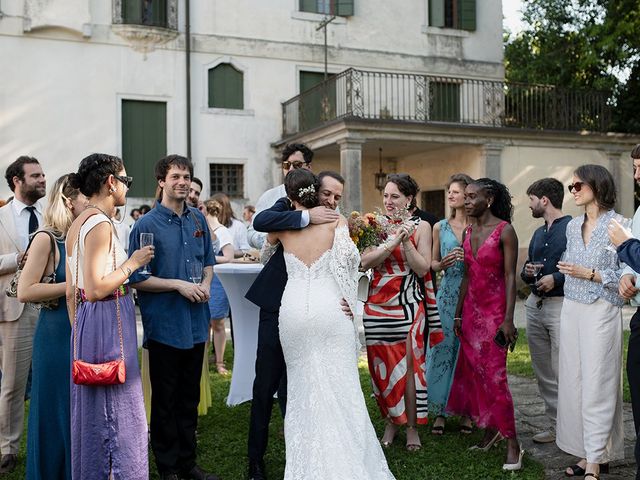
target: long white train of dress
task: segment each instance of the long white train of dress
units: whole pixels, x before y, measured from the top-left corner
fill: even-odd
[[[340,301],[344,297],[354,312],[356,303],[359,254],[349,235],[346,227],[337,227],[333,246],[309,267],[291,253],[284,254],[288,275],[288,281],[282,299],[279,317],[279,333],[287,368],[288,394],[285,422],[286,461],[285,480],[345,480],[384,480],[395,479],[390,471],[368,414],[358,375],[357,362],[359,343],[353,321],[342,312]]]

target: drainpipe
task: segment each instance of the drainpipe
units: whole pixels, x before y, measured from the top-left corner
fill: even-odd
[[[191,83],[190,79],[191,49],[190,13],[190,0],[185,0],[185,16],[186,20],[185,39],[186,43],[185,47],[186,61],[186,130],[187,152],[187,157],[190,161],[192,156],[191,141]]]

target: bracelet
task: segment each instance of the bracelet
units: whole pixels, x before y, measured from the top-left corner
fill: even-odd
[[[131,276],[132,272],[131,268],[120,266],[121,271],[124,273],[126,278],[128,278]],[[125,270],[126,268],[126,272]]]
[[[590,276],[589,281],[593,281],[595,276],[596,271],[594,267],[591,271],[591,275]]]
[[[456,320],[460,320],[461,322],[462,318],[460,317],[454,317],[454,322]]]

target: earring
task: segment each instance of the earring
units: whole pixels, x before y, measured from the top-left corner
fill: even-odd
[[[490,208],[491,207],[491,203],[489,201],[487,204],[487,208]]]

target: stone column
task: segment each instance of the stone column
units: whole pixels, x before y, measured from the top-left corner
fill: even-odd
[[[345,138],[337,141],[340,148],[340,172],[345,180],[345,185],[341,208],[341,213],[347,217],[353,210],[361,211],[362,205],[362,192],[361,188],[362,184],[361,174],[362,160],[362,146],[365,140]]]
[[[492,179],[502,182],[502,161],[501,156],[504,145],[502,144],[485,144],[483,148],[484,152],[485,166],[485,176]]]

